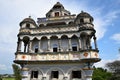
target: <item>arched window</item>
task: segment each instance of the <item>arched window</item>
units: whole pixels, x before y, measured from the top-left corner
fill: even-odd
[[[24,48],[24,52],[27,52],[28,49],[29,39],[30,41],[29,37],[25,36],[26,37],[23,37]]]
[[[69,45],[68,36],[64,35],[61,37],[61,47],[63,51],[68,51],[69,49]]]
[[[51,47],[53,50],[53,52],[58,52],[58,37],[56,36],[51,36],[50,41]]]
[[[38,53],[38,43],[39,43],[37,38],[34,38],[33,42],[32,43],[32,48],[35,53]]]
[[[41,50],[43,50],[43,52],[47,51],[48,49],[48,41],[47,36],[46,38],[45,36],[41,38]]]
[[[75,35],[73,35],[71,39],[72,49],[72,51],[77,51],[78,49],[78,44],[79,46],[78,41],[78,37]]]

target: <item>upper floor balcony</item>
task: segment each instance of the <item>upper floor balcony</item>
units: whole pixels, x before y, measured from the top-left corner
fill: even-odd
[[[25,63],[32,62],[36,63],[47,62],[76,62],[74,61],[79,62],[94,62],[92,63],[100,61],[99,54],[98,55],[98,50],[94,50],[90,49],[92,50],[87,50],[75,51],[61,52],[50,52],[36,53],[30,53],[18,52],[16,53],[15,62],[18,63]]]

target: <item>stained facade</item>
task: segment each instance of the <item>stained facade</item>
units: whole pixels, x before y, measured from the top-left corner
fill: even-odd
[[[57,2],[47,14],[46,12],[46,17],[42,18],[37,18],[37,22],[36,22],[30,17],[26,18],[22,21],[20,23],[20,29],[18,35],[17,50],[15,54],[15,58],[14,62],[18,64],[20,64],[22,72],[22,80],[92,80],[93,66],[93,64],[100,61],[99,55],[98,52],[99,52],[96,41],[96,35],[95,37],[96,30],[94,29],[93,18],[91,15],[86,12],[82,11],[78,15],[72,14],[67,10],[64,7],[61,3]]]

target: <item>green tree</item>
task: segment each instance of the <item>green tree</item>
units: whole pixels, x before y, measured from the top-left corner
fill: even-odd
[[[106,71],[108,70],[101,68],[95,68],[93,74],[92,80],[108,80],[109,78],[112,74],[109,72]]]
[[[112,73],[112,75],[110,79],[108,80],[120,80],[120,61],[117,60],[106,64],[106,66]]]
[[[15,80],[21,80],[21,73],[20,75],[21,72],[20,67],[18,65],[14,64],[12,65],[15,78]]]

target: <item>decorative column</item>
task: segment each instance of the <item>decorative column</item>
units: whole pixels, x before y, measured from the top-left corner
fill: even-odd
[[[46,77],[44,76],[43,75],[42,80],[46,80]]]
[[[21,70],[22,79],[20,80],[28,80],[28,73],[29,69],[25,67],[24,66]]]
[[[47,49],[49,52],[50,48],[50,39],[48,39],[48,46],[47,44],[48,47]]]
[[[92,75],[94,70],[93,65],[93,63],[87,62],[85,64],[85,68],[84,66],[83,70],[85,73],[84,80],[92,80]]]
[[[85,80],[92,80],[93,69],[83,69],[85,73],[85,77],[84,75]]]
[[[21,52],[21,50],[22,40],[19,40],[17,43],[17,52]]]
[[[94,40],[95,49],[98,50],[96,41],[96,37],[95,34],[93,38]]]
[[[41,40],[39,40],[38,45],[38,52],[41,52]]]
[[[58,40],[59,52],[61,51],[61,39],[58,39]]]
[[[69,41],[68,47],[69,45],[69,51],[73,50],[72,49],[71,40],[71,38],[68,39]]]
[[[81,40],[79,36],[78,41],[79,45],[77,46],[79,46],[79,50],[81,50]]]
[[[26,52],[27,45],[28,44],[24,42],[24,52]]]
[[[88,38],[88,48],[91,49],[92,48],[91,45],[91,40],[89,35]]]
[[[30,39],[28,46],[28,52],[31,53],[32,41]]]

